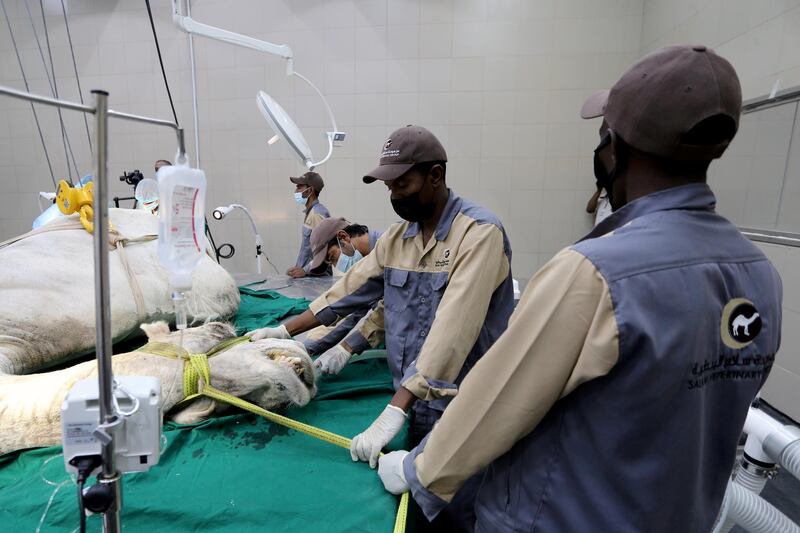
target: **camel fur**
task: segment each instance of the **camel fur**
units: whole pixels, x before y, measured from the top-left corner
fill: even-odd
[[[260,341],[239,344],[208,359],[211,372],[211,386],[269,409],[293,405],[301,406],[308,403],[316,391],[311,361],[302,344],[291,340],[264,339]],[[58,444],[61,440],[60,407],[68,391],[80,379],[97,377],[96,361],[88,361],[59,371],[21,376],[0,375],[0,454],[20,449]],[[159,377],[161,384],[161,410],[178,423],[195,423],[230,409],[207,398],[196,399],[186,405],[176,406],[182,399],[183,361],[141,352],[130,352],[112,357],[113,371],[116,376],[137,375]],[[235,329],[227,323],[213,322],[184,330],[183,347],[191,353],[205,353],[221,341],[235,336]],[[179,332],[171,332],[165,321],[141,326],[150,340],[178,344],[180,337]]]

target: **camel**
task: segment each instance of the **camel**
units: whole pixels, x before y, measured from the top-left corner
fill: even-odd
[[[53,366],[94,351],[96,334],[94,292],[93,237],[82,228],[76,215],[59,218],[32,232],[0,244],[0,374],[25,374]],[[170,299],[169,274],[160,264],[156,254],[158,217],[142,210],[110,209],[109,216],[113,229],[109,239],[112,247],[109,255],[112,333],[114,343],[140,333],[140,324],[161,320],[174,321],[173,305]],[[235,282],[223,268],[206,255],[193,275],[193,288],[187,295],[186,306],[189,320],[195,324],[213,320],[224,320],[234,316],[239,304],[239,293]]]
[[[236,345],[208,359],[212,386],[267,409],[294,405],[301,406],[307,404],[316,392],[314,375],[310,358],[301,343],[290,340],[265,339]],[[59,371],[19,376],[0,375],[0,454],[20,449],[58,444],[61,439],[60,408],[65,396],[76,381],[97,376],[96,361],[87,361]],[[177,423],[196,423],[216,414],[223,413],[232,408],[205,397],[197,398],[184,405],[178,405],[183,399],[183,361],[138,351],[113,356],[113,374],[121,376],[131,375],[154,376],[161,380],[161,410]],[[205,353],[222,341],[235,336],[235,329],[228,323],[212,322],[184,330],[182,347],[190,353]],[[165,321],[140,326],[150,341],[178,344],[181,338],[179,332],[171,332]]]
[[[739,335],[739,331],[740,327],[744,327],[744,335],[749,337],[749,325],[753,323],[760,315],[756,312],[748,318],[743,315],[739,315],[733,320],[732,325],[732,332],[733,336]]]

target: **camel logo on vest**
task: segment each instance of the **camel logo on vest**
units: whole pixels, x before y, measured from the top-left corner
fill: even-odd
[[[740,349],[748,345],[755,339],[762,329],[762,320],[760,315],[753,303],[746,299],[742,298],[737,298],[732,300],[724,307],[721,319],[720,330],[723,342],[729,347],[735,349]]]

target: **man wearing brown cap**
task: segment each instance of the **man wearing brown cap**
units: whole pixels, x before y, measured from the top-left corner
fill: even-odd
[[[322,221],[311,232],[310,241],[312,252],[312,259],[310,265],[311,271],[316,271],[324,266],[335,267],[343,274],[347,272],[352,266],[372,251],[383,232],[371,230],[366,226],[358,224],[351,224],[341,217],[335,218],[331,217]]]
[[[437,138],[427,128],[408,126],[393,132],[383,145],[379,166],[363,178],[366,184],[379,180],[387,186],[394,211],[407,222],[393,224],[381,238],[372,252],[359,262],[334,286],[311,304],[310,310],[285,324],[290,334],[297,334],[321,323],[328,324],[383,297],[385,333],[388,359],[397,392],[390,403],[370,427],[352,440],[351,455],[354,460],[369,461],[374,468],[381,450],[402,428],[410,411],[410,432],[412,441],[418,441],[429,432],[458,390],[462,379],[506,327],[513,308],[513,293],[510,246],[502,224],[492,212],[456,195],[446,184],[446,151]],[[467,519],[472,507],[468,492],[448,510],[457,519]]]
[[[588,531],[707,532],[712,529],[734,462],[737,444],[749,406],[767,376],[780,342],[781,284],[778,274],[760,250],[714,210],[714,195],[706,184],[706,170],[712,159],[720,157],[737,130],[742,98],[738,79],[731,64],[703,46],[675,46],[658,50],[631,67],[609,91],[590,98],[582,112],[584,117],[604,116],[605,124],[594,162],[597,181],[608,192],[614,212],[581,241],[561,251],[532,278],[505,332],[465,378],[457,395],[427,440],[410,452],[393,452],[380,459],[379,473],[387,489],[396,493],[409,489],[431,519],[458,493],[462,482],[486,467],[486,473],[475,503],[477,531]],[[748,332],[736,325],[744,320],[753,320]]]
[[[314,364],[323,374],[338,374],[346,365],[352,356],[370,348],[375,348],[384,342],[382,304],[374,310],[366,307],[355,311],[332,326],[322,326],[310,331],[303,343],[311,356],[319,355]],[[342,217],[331,217],[320,222],[311,233],[311,244],[313,256],[310,267],[312,273],[324,268],[334,266],[343,273],[373,250],[382,232],[371,231],[365,226],[358,224],[351,224]],[[360,322],[369,311],[370,316]],[[285,338],[290,337],[287,331]]]
[[[324,186],[324,182],[319,174],[315,172],[307,172],[301,176],[288,178],[295,184],[295,202],[304,207],[304,220],[300,248],[295,266],[288,269],[286,274],[296,278],[303,277],[311,273],[310,263],[312,258],[310,239],[311,231],[324,219],[330,217],[330,213],[326,207],[319,202],[318,198]],[[331,273],[328,269],[322,275]]]

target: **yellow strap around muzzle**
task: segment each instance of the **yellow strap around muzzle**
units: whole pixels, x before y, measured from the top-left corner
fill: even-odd
[[[248,336],[225,340],[205,354],[191,354],[181,347],[170,344],[153,342],[136,350],[174,359],[184,359],[183,389],[184,395],[183,402],[203,396],[226,403],[265,418],[270,421],[329,443],[350,450],[351,439],[289,418],[267,410],[216,388],[210,384],[210,370],[208,358],[243,342],[250,341]],[[395,521],[394,533],[403,533],[406,527],[409,499],[409,493],[405,492],[401,497]]]

